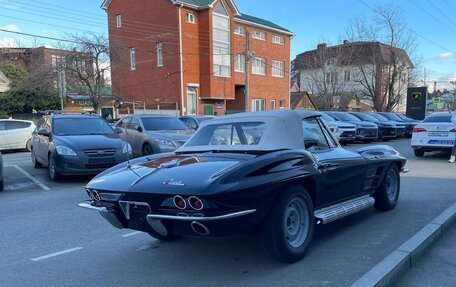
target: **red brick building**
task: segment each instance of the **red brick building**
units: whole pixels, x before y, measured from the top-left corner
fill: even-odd
[[[288,30],[268,21],[240,13],[233,1],[225,0],[105,0],[101,7],[107,11],[109,26],[109,34],[111,45],[118,48],[123,56],[119,59],[111,59],[113,94],[127,100],[167,103],[177,103],[181,114],[224,114],[245,109],[244,92],[245,88],[246,54],[249,59],[249,110],[267,110],[283,108],[289,108],[289,93],[290,41],[293,33]],[[248,35],[249,49],[246,48]]]

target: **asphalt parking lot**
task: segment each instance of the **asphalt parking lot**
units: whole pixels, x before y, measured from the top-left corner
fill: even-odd
[[[5,177],[5,191],[0,194],[0,251],[0,286],[238,286],[349,286],[449,206],[455,203],[456,165],[448,164],[448,154],[434,153],[418,159],[413,156],[409,138],[388,142],[409,159],[407,166],[410,172],[402,175],[400,200],[395,210],[383,213],[370,209],[319,228],[307,256],[300,262],[289,265],[274,262],[262,251],[255,237],[249,235],[221,238],[186,238],[173,242],[160,242],[143,233],[113,228],[95,212],[77,207],[77,203],[87,198],[83,187],[91,177],[72,177],[57,183],[49,181],[46,169],[33,169],[29,153],[4,153]],[[412,281],[406,278],[401,285],[413,282],[413,286],[428,286],[426,280]],[[346,148],[356,148],[364,145],[350,145]],[[456,272],[454,264],[451,268]]]

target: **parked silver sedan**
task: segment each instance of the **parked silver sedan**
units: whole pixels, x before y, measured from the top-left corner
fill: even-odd
[[[114,126],[122,138],[130,144],[132,148],[133,156],[142,156],[146,155],[173,151],[183,145],[191,136],[194,132],[176,117],[164,115],[130,115],[125,117]]]

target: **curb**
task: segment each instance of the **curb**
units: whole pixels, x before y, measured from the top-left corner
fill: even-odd
[[[456,203],[454,203],[428,224],[384,259],[350,286],[357,287],[376,286],[374,287],[390,286],[413,266],[428,248],[438,241],[456,222]]]

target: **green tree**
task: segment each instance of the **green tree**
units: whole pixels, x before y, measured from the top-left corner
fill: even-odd
[[[10,85],[12,89],[16,88],[20,82],[21,82],[28,76],[28,72],[26,70],[19,66],[11,63],[5,63],[0,65],[0,71],[2,71],[5,76],[11,81]]]

